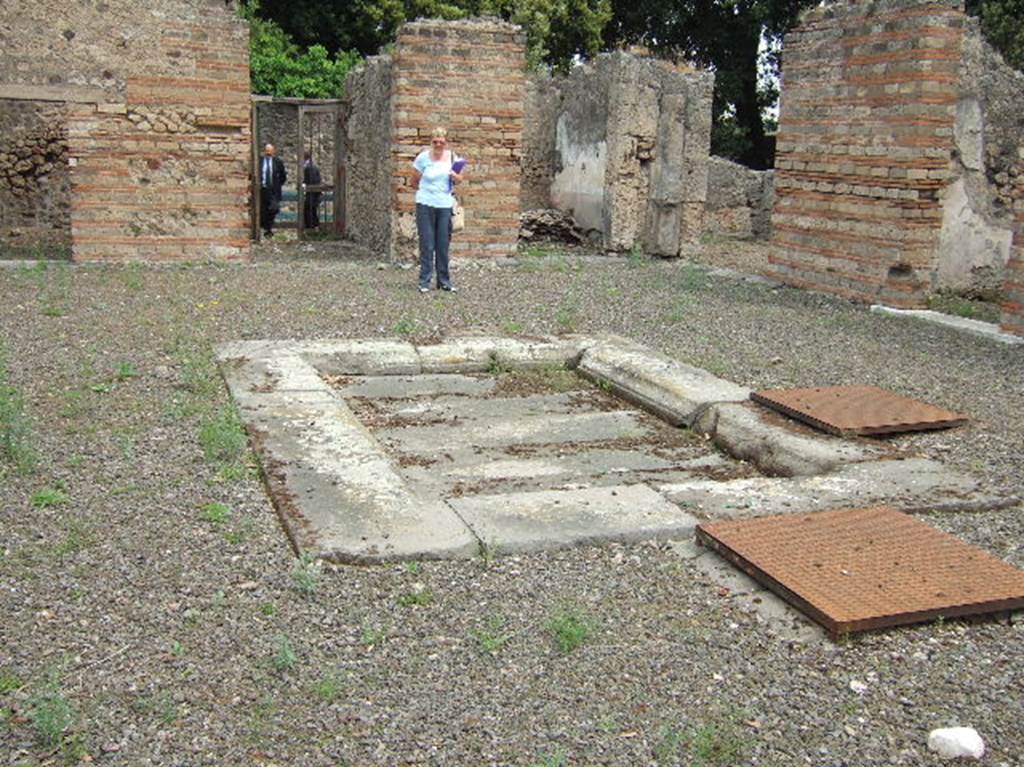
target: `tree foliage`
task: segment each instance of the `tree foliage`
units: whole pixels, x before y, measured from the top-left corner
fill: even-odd
[[[986,38],[1003,56],[1006,63],[1024,72],[1024,0],[968,0],[967,11],[980,18],[983,32]]]
[[[322,44],[313,44],[303,51],[277,23],[256,16],[257,8],[255,3],[243,7],[243,14],[250,22],[250,75],[252,92],[266,95],[308,98],[337,98],[342,95],[345,77],[350,69],[360,61],[360,56],[354,51],[340,51],[332,57]]]
[[[772,159],[772,144],[765,130],[764,109],[776,103],[778,95],[771,78],[759,81],[759,69],[763,67],[778,74],[778,55],[761,53],[762,38],[777,48],[783,34],[795,25],[800,11],[815,4],[814,0],[615,0],[613,19],[606,33],[606,41],[618,44],[642,44],[663,56],[691,61],[714,70],[716,77],[713,106],[712,150],[753,167],[770,167]]]
[[[288,0],[262,0],[259,13],[264,18],[275,22],[301,45],[323,44],[330,50],[354,50],[363,55],[372,55],[394,41],[399,26],[406,21],[422,18],[456,19],[484,15],[492,15],[521,25],[526,32],[529,62],[534,65],[546,64],[564,68],[577,56],[592,56],[602,48],[604,27],[611,17],[611,0]]]

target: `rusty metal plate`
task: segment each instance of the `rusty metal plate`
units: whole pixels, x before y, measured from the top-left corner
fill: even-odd
[[[873,386],[838,386],[810,388],[765,390],[751,393],[752,400],[823,430],[837,435],[874,434],[944,428],[960,425],[966,421],[965,416]]]
[[[711,548],[822,625],[836,638],[849,633],[925,621],[939,616],[950,617],[1012,610],[1024,607],[1024,572],[911,516],[886,506],[798,515],[791,514],[754,519],[703,523],[697,529],[697,541]]]

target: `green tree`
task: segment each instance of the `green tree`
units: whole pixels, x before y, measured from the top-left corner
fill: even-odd
[[[990,44],[1001,53],[1008,64],[1019,70],[1024,71],[1024,0],[967,0],[967,12],[979,17],[984,35]]]
[[[763,62],[759,47],[763,38],[776,45],[785,33],[794,26],[801,10],[816,4],[816,0],[614,0],[612,20],[605,34],[608,44],[643,44],[659,55],[691,61],[714,70],[716,77],[713,104],[712,150],[756,168],[770,167],[772,160],[772,144],[765,131],[764,109],[775,103],[778,93],[773,86],[759,82],[759,68],[762,64],[778,72],[778,56],[769,54]]]
[[[332,57],[323,45],[313,44],[303,51],[278,24],[259,17],[257,4],[243,5],[243,14],[250,22],[250,75],[252,92],[266,95],[308,98],[337,98],[342,95],[345,78],[349,70],[362,59],[355,51],[339,52]]]
[[[421,18],[439,18],[454,19],[485,15],[492,15],[521,25],[527,33],[528,57],[531,65],[547,64],[565,69],[576,56],[589,57],[601,50],[604,28],[611,17],[611,0],[428,0],[262,0],[259,11],[261,17],[275,22],[301,45],[323,44],[329,51],[354,50],[363,55],[372,55],[394,41],[399,26],[406,21]]]

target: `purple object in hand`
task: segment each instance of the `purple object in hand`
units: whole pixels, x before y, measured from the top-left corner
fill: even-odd
[[[461,173],[466,164],[466,160],[463,158],[455,160],[452,164],[452,171],[456,173]],[[454,189],[454,181],[449,177],[449,190],[451,193]]]

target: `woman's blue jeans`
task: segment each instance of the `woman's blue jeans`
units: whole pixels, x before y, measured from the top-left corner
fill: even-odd
[[[429,289],[436,263],[437,287],[447,287],[451,285],[449,270],[449,246],[451,234],[450,228],[452,212],[452,208],[437,208],[421,204],[416,204],[416,218],[419,241],[420,264],[419,287]]]

